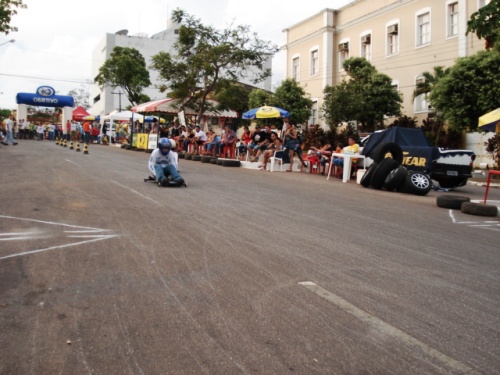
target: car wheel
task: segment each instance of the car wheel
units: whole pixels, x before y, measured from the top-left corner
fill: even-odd
[[[441,195],[443,196],[438,196],[436,202],[438,207],[452,209],[461,209],[462,204],[465,202],[470,202],[470,198],[465,196],[453,195]]]
[[[408,173],[407,169],[403,166],[399,165],[398,167],[394,169],[390,172],[389,173],[384,182],[384,188],[389,191],[394,191],[404,183]]]
[[[407,176],[405,180],[403,192],[410,194],[418,195],[423,196],[429,193],[432,187],[432,182],[430,178],[427,174],[421,172],[415,171],[410,171]]]
[[[386,154],[390,154],[392,159],[396,160],[400,165],[403,160],[403,151],[399,145],[395,143],[391,142],[389,143],[384,143],[377,146],[372,153],[371,157],[375,163],[379,163],[388,156]]]
[[[461,207],[461,212],[463,213],[480,216],[484,216],[493,217],[497,216],[498,212],[498,207],[493,205],[487,205],[478,203],[468,202],[464,202]]]
[[[378,165],[378,163],[372,163],[367,169],[362,177],[360,181],[360,184],[364,187],[369,187],[370,185],[372,176]]]
[[[377,167],[373,173],[370,183],[371,186],[376,189],[382,189],[382,188],[387,177],[392,170],[398,168],[399,164],[397,161],[391,158],[385,158],[379,163]]]

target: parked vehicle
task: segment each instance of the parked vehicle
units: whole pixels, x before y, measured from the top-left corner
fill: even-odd
[[[366,156],[367,167],[373,162],[379,163],[389,154],[409,171],[426,173],[443,188],[454,188],[464,186],[472,175],[472,166],[476,156],[473,151],[465,150],[448,149],[431,146],[421,129],[393,127],[388,129],[376,132],[361,140],[362,154]]]

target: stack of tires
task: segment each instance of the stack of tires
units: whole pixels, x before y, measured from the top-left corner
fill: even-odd
[[[360,184],[366,188],[370,187],[378,190],[383,189],[390,191],[395,191],[422,196],[427,194],[432,189],[432,181],[426,173],[417,171],[409,171],[402,165],[403,157],[403,151],[400,146],[395,143],[383,143],[376,147],[370,156],[373,160],[373,164],[369,167],[361,179]]]

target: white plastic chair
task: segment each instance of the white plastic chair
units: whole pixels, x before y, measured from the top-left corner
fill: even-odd
[[[278,150],[280,151],[275,151],[273,155],[269,160],[270,160],[270,172],[273,172],[275,163],[279,162],[280,166],[280,172],[283,172],[283,155],[285,151],[283,150]]]

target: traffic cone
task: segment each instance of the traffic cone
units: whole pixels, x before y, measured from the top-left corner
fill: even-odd
[[[59,145],[59,137],[57,137],[55,143],[57,145]]]
[[[72,150],[74,149],[73,142],[74,141],[70,141],[70,145],[69,149]]]
[[[63,147],[67,147],[67,140],[64,140]]]
[[[80,148],[80,144],[79,141],[76,145],[76,152],[80,152],[81,151]]]
[[[84,146],[83,150],[83,154],[89,154],[88,147],[88,143],[85,143]]]

